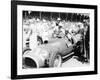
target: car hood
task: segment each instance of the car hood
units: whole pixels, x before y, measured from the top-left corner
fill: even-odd
[[[64,39],[51,39],[53,40],[49,40],[48,43],[44,44],[39,46],[38,48],[40,48],[49,52],[60,51],[64,49],[65,48],[67,48],[66,43]]]

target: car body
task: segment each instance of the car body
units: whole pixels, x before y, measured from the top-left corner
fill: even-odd
[[[52,67],[60,67],[62,62],[62,58],[67,55],[68,55],[73,52],[74,52],[74,51],[76,47],[77,43],[73,43],[73,44],[67,39],[69,38],[53,38],[49,40],[48,43],[43,44],[39,46],[32,50],[28,51],[29,50],[25,51],[25,53],[23,55],[24,67],[31,68],[35,68],[33,67],[40,68],[45,66]],[[57,62],[58,59],[58,63]],[[57,64],[55,64],[56,62]]]

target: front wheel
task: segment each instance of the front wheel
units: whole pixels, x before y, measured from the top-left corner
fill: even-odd
[[[23,54],[25,54],[27,52],[31,51],[31,49],[27,47],[25,48],[23,48]]]
[[[60,54],[58,53],[55,53],[51,54],[51,56],[49,60],[49,67],[61,67],[62,62],[62,58]]]

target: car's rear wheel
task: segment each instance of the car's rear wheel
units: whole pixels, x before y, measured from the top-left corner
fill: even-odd
[[[88,62],[87,55],[89,51],[88,52],[87,47],[84,43],[83,41],[79,46],[78,44],[78,46],[75,50],[75,55],[77,60],[83,62],[81,63]]]
[[[49,67],[60,67],[62,63],[62,58],[60,54],[58,53],[54,53],[52,54],[51,55],[49,61]]]

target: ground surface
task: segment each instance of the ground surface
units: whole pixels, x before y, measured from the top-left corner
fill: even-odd
[[[62,65],[62,67],[79,67],[88,66],[90,64],[88,63],[83,63],[79,61],[73,57],[71,58],[70,59],[65,61]]]

